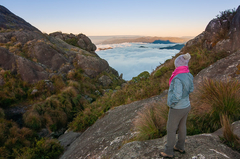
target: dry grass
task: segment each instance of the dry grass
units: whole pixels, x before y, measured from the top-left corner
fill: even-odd
[[[223,139],[226,144],[234,149],[238,150],[239,152],[240,150],[240,141],[239,137],[235,134],[233,133],[233,129],[230,123],[229,119],[227,115],[222,115],[221,118],[221,123],[223,130],[223,138],[225,139]]]
[[[211,105],[211,108],[210,115],[220,115],[226,114],[232,118],[232,119],[236,119],[239,117],[240,113],[240,107],[239,109],[240,103],[240,97],[239,99],[240,93],[240,83],[236,80],[224,80],[222,81],[209,79],[205,79],[202,83],[199,89],[200,93],[201,91],[200,98],[201,102],[204,103]]]
[[[168,112],[168,107],[165,105],[161,103],[153,103],[155,104],[147,105],[146,105],[144,109],[142,111],[138,112],[138,117],[135,119],[134,124],[135,128],[138,133],[137,132],[136,140],[146,140],[156,138],[165,135],[165,128],[167,120]]]
[[[210,133],[215,131],[220,128],[221,128],[221,124],[220,119],[223,114],[229,116],[231,121],[239,120],[240,112],[240,101],[239,97],[240,89],[240,83],[235,80],[229,81],[231,80],[225,80],[221,81],[219,80],[205,79],[196,89],[195,93],[190,96],[191,101],[192,109],[189,114],[188,122],[187,126],[188,130],[188,134],[191,135],[203,133]]]

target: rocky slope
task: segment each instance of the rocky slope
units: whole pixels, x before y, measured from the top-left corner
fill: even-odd
[[[182,51],[186,50],[190,47],[194,45],[200,45],[207,49],[217,51],[225,51],[231,53],[235,52],[235,51],[240,49],[240,44],[239,46],[240,41],[239,36],[240,38],[240,7],[238,7],[235,14],[230,13],[226,13],[226,16],[219,17],[214,19],[210,21],[206,28],[204,32],[203,32],[193,39],[188,41]]]
[[[4,7],[0,5],[0,28],[9,29],[23,29],[31,31],[39,31],[38,29],[34,27],[30,24],[25,21],[25,20],[13,14],[7,9]]]
[[[154,102],[162,102],[166,103],[167,90],[160,95],[148,99],[117,107],[107,112],[107,113],[103,118],[98,120],[95,124],[88,129],[68,147],[66,151],[60,159],[77,158],[127,158],[161,158],[158,153],[163,150],[166,142],[166,136],[162,138],[146,141],[137,141],[126,143],[126,141],[132,138],[136,132],[134,132],[133,122],[136,117],[137,119],[137,112],[144,108],[145,106]],[[175,153],[175,155],[180,158],[217,158],[221,159],[230,158],[240,158],[240,154],[221,143],[218,135],[222,135],[221,129],[216,132],[211,134],[205,134],[190,136],[187,137],[186,142],[186,154]],[[232,60],[240,61],[239,50],[231,55],[219,61],[207,68],[201,71],[194,79],[195,86],[202,81],[203,77],[214,79],[214,78],[223,79],[230,74],[234,74],[234,78],[238,79],[240,78],[240,74],[235,74],[236,69],[232,67],[234,64]],[[240,122],[234,122],[234,133],[240,137],[239,133],[240,129]],[[231,73],[227,71],[231,68],[233,68]]]
[[[37,29],[22,19],[12,13],[4,7],[0,6],[0,43],[0,56],[2,57],[0,60],[0,67],[5,70],[9,70],[15,74],[19,74],[23,80],[30,83],[34,83],[40,80],[46,80],[56,74],[64,76],[70,71],[75,68],[84,70],[85,74],[90,77],[95,77],[104,71],[111,72],[118,76],[118,73],[109,66],[108,62],[102,59],[95,53],[96,47],[86,35],[80,34],[76,36],[72,34],[63,34],[58,32],[47,35],[42,33]],[[74,47],[70,40],[77,40]]]
[[[126,141],[134,136],[135,132],[132,122],[137,116],[137,112],[144,108],[145,105],[155,102],[162,102],[166,103],[167,90],[160,95],[147,99],[139,101],[126,105],[122,105],[108,111],[105,116],[97,121],[94,125],[89,128],[74,141],[66,150],[60,159],[77,158],[155,158],[160,158],[159,153],[164,147],[166,140],[166,136],[162,138],[145,141],[136,141],[127,143]],[[229,19],[223,19],[217,18],[212,20],[208,25],[203,33],[191,40],[187,42],[186,46],[184,46],[180,53],[185,53],[192,46],[201,46],[209,50],[226,52],[230,55],[220,60],[199,72],[197,76],[193,79],[196,87],[204,78],[219,79],[224,79],[228,78],[233,79],[240,79],[240,43],[239,39],[240,35],[240,6],[239,6],[235,15],[229,15]],[[179,153],[175,154],[177,158],[189,158],[193,159],[214,158],[219,158],[223,159],[228,158],[240,158],[240,154],[221,143],[218,135],[222,135],[221,129],[214,133],[197,135],[191,136],[187,136],[186,141],[186,154],[183,155]],[[239,136],[240,126],[239,128],[240,121],[233,123],[234,129],[234,133]]]

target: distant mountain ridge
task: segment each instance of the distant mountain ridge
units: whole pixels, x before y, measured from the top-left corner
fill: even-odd
[[[156,44],[173,44],[173,42],[171,42],[168,40],[155,40],[155,41],[151,43]]]
[[[112,44],[128,42],[136,42],[153,43],[155,41],[159,41],[157,40],[164,41],[168,41],[172,43],[184,43],[193,38],[191,37],[154,37],[148,36],[145,36],[141,37],[137,37],[129,38],[119,37],[119,38],[117,37],[108,39],[101,42],[98,42],[98,44]]]

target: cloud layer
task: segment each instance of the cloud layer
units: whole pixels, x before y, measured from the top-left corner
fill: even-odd
[[[97,48],[108,48],[110,47],[114,49],[97,51],[96,53],[102,58],[108,61],[109,65],[115,69],[119,72],[119,74],[123,73],[123,79],[127,80],[131,80],[133,76],[134,77],[138,76],[141,72],[146,71],[150,73],[158,66],[166,60],[172,58],[175,54],[179,52],[179,50],[167,50],[165,49],[161,50],[158,48],[175,45],[176,44],[161,44],[139,43],[123,43],[121,44],[97,45]]]

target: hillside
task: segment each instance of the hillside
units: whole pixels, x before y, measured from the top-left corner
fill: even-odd
[[[173,62],[178,55],[189,52],[192,57],[189,66],[191,72],[194,76],[195,92],[191,97],[192,109],[188,122],[188,134],[186,145],[187,155],[176,154],[180,158],[240,158],[239,149],[234,141],[228,142],[222,133],[220,115],[228,114],[231,121],[240,120],[239,100],[230,100],[230,106],[238,106],[231,109],[224,109],[226,105],[211,112],[212,108],[210,104],[201,103],[197,89],[208,78],[216,83],[230,80],[223,89],[222,93],[226,92],[225,88],[240,88],[240,84],[236,80],[240,80],[240,40],[240,5],[236,11],[226,11],[216,18],[210,21],[206,28],[201,34],[187,42],[177,55],[161,64],[150,74],[144,71],[127,83],[119,76],[117,71],[110,67],[106,60],[102,59],[95,53],[96,47],[86,35],[82,34],[75,35],[56,32],[49,34],[44,34],[30,24],[0,5],[0,18],[3,22],[0,26],[0,149],[0,158],[60,158],[113,158],[159,158],[158,152],[163,148],[166,133],[164,119],[166,109],[166,97],[168,86],[168,80],[174,68]],[[142,138],[139,138],[140,131],[135,124],[146,112],[151,114],[147,118],[153,125],[153,129]],[[144,37],[133,40],[143,41],[168,40],[173,43],[169,38],[164,39]],[[238,89],[231,99],[239,99]],[[161,115],[153,115],[159,109]],[[237,128],[240,122],[232,124]],[[155,121],[163,122],[157,125]],[[239,132],[236,128],[233,133]],[[220,139],[218,135],[223,135]]]
[[[82,34],[75,35],[58,32],[50,34],[44,34],[36,28],[4,7],[0,5],[0,100],[0,129],[1,133],[0,142],[0,158],[8,156],[16,157],[24,153],[27,148],[37,153],[31,155],[38,155],[37,149],[35,149],[37,141],[44,145],[49,142],[59,148],[56,153],[62,152],[60,146],[56,141],[49,138],[45,140],[43,137],[57,137],[63,133],[67,128],[68,123],[72,121],[75,115],[83,110],[85,104],[90,103],[102,96],[107,90],[111,90],[121,86],[125,81],[119,77],[118,72],[110,66],[106,60],[102,59],[95,53],[96,47],[86,35]],[[15,148],[20,153],[18,154],[14,151]],[[46,151],[51,149],[49,146]]]
[[[235,105],[233,101],[239,97],[240,85],[239,81],[240,77],[239,69],[240,53],[240,42],[238,38],[240,35],[240,5],[236,11],[225,11],[218,17],[210,21],[206,28],[200,35],[189,41],[185,45],[176,56],[157,67],[150,75],[145,72],[134,78],[122,89],[92,103],[89,108],[84,117],[90,119],[94,116],[98,115],[94,108],[106,111],[94,124],[86,129],[87,125],[81,124],[83,114],[78,115],[72,124],[72,128],[83,132],[66,150],[61,159],[70,158],[160,158],[159,153],[163,148],[166,141],[164,120],[166,109],[166,99],[168,84],[168,80],[174,68],[173,61],[179,55],[189,52],[192,57],[189,64],[190,70],[194,77],[195,92],[191,95],[192,109],[188,119],[188,131],[189,135],[186,140],[186,154],[175,153],[177,158],[240,158],[239,139],[239,121],[233,123],[235,136],[238,135],[237,143],[226,139],[225,128],[221,129],[221,115],[228,113],[230,119],[234,121],[239,120],[240,113],[239,108],[240,104],[237,99]],[[206,104],[200,95],[206,97],[220,93],[201,94],[203,85],[209,84],[212,88],[220,86],[220,90],[223,96],[217,96],[219,103],[214,105],[214,101],[208,98],[210,103]],[[228,101],[223,101],[221,99],[225,100],[230,89],[237,90],[235,96]],[[136,122],[140,119],[145,119],[140,121],[141,128],[136,127]],[[155,114],[158,109],[160,113],[164,117],[156,117]],[[156,121],[160,119],[164,124],[159,126]],[[144,134],[146,138],[138,138],[140,133]],[[222,108],[217,106],[223,102],[225,102]],[[228,104],[236,109],[230,109]],[[102,106],[103,102],[106,107]]]

